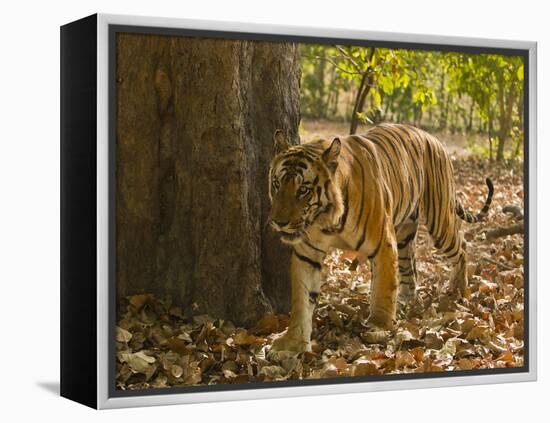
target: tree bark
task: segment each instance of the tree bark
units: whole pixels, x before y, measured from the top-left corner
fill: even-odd
[[[360,85],[357,93],[351,118],[350,125],[350,134],[355,134],[359,125],[359,121],[358,114],[362,113],[367,96],[372,86],[373,82],[372,70],[370,64],[375,52],[375,48],[371,48],[368,60],[369,66],[362,75]]]
[[[501,80],[498,87],[498,94],[497,94],[499,110],[499,122],[498,141],[496,157],[496,161],[502,161],[504,158],[504,148],[506,140],[507,127],[507,123],[505,118],[505,114],[504,93],[503,81]]]
[[[290,288],[287,271],[290,253],[267,228],[267,170],[273,151],[272,135],[277,128],[287,128],[296,140],[299,121],[299,51],[297,45],[235,40],[223,40],[127,34],[118,34],[117,44],[116,264],[117,293],[119,297],[144,292],[170,298],[190,313],[205,313],[241,324],[252,324],[273,306],[278,311],[288,311]]]
[[[475,103],[472,99],[471,102],[469,112],[467,127],[467,131],[470,132],[471,132],[473,125],[473,116],[475,108]]]
[[[514,159],[518,157],[522,143],[523,145],[524,131],[523,118],[524,110],[523,97],[520,92],[517,98],[517,111],[519,123],[520,134],[518,137],[513,157]]]
[[[367,83],[367,77],[368,79],[367,73],[362,75],[360,84],[356,94],[356,96],[350,122],[350,134],[355,134],[358,126],[358,118],[357,114],[363,110],[359,110],[359,108],[366,97],[367,96],[363,94],[366,89],[365,86]]]
[[[493,151],[493,121],[494,117],[493,113],[491,109],[489,109],[488,114],[487,130],[488,134],[489,156],[489,161],[492,161],[494,156]]]
[[[513,103],[515,88],[515,80],[512,79],[507,95],[505,97],[504,88],[504,80],[499,85],[498,95],[499,107],[499,127],[498,138],[499,140],[497,154],[497,161],[504,161],[504,154],[505,144],[508,138],[512,123]]]
[[[439,127],[440,131],[446,128],[447,116],[448,104],[449,96],[447,93],[446,99],[443,100],[444,104],[445,102],[445,107],[440,107]],[[443,97],[445,98],[445,78],[446,74],[444,71],[441,73],[440,86],[440,93],[441,91]]]
[[[314,111],[315,117],[320,118],[326,118],[325,97],[326,97],[325,76],[326,62],[324,57],[326,53],[323,51],[321,54],[322,59],[318,61],[317,65],[315,67],[315,74],[319,82],[319,84],[316,88],[314,96],[315,100],[314,107]]]

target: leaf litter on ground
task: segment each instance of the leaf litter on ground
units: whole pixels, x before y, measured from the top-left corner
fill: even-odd
[[[462,225],[468,245],[470,279],[465,297],[457,300],[448,294],[450,266],[435,250],[424,228],[420,229],[417,244],[418,285],[416,299],[399,311],[395,328],[391,331],[374,334],[364,325],[369,313],[370,272],[368,264],[349,252],[334,250],[327,256],[323,268],[323,288],[313,318],[312,351],[298,354],[286,353],[269,355],[271,342],[288,326],[289,316],[284,314],[267,314],[251,328],[238,328],[231,322],[203,315],[186,318],[179,307],[149,294],[134,295],[121,300],[117,308],[116,347],[117,360],[116,385],[118,389],[138,389],[211,384],[237,384],[254,382],[410,373],[517,367],[524,365],[524,277],[523,234],[516,234],[488,240],[485,235],[488,230],[518,224],[520,217],[503,212],[503,208],[514,206],[523,209],[523,182],[522,163],[499,165],[479,159],[462,157],[453,159],[460,199],[469,210],[475,211],[481,208],[486,197],[485,176],[492,176],[495,187],[495,195],[489,214],[483,222]]]

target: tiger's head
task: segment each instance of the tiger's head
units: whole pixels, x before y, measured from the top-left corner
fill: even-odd
[[[269,196],[271,203],[269,222],[274,229],[281,234],[282,241],[289,244],[298,243],[309,227],[315,224],[320,225],[321,230],[330,232],[335,230],[341,222],[344,209],[340,184],[340,176],[337,170],[341,147],[341,141],[337,138],[331,141],[292,146],[283,130],[277,130],[274,135],[275,149],[276,154],[271,162],[269,170]]]

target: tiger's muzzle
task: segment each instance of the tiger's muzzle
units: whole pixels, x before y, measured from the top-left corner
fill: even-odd
[[[280,234],[282,241],[288,243],[292,243],[297,241],[303,234],[302,229],[302,222],[298,222],[298,224],[292,223],[292,224],[288,221],[284,222],[270,219],[270,224],[273,229]]]

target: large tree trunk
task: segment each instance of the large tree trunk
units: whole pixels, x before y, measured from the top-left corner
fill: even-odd
[[[119,297],[144,292],[169,297],[188,312],[205,313],[241,324],[251,324],[273,306],[278,311],[288,311],[290,290],[288,276],[289,252],[267,228],[267,170],[273,151],[272,135],[277,128],[288,128],[296,140],[299,121],[299,53],[296,45],[274,43],[125,34],[118,36],[117,73],[116,260],[117,293]]]

